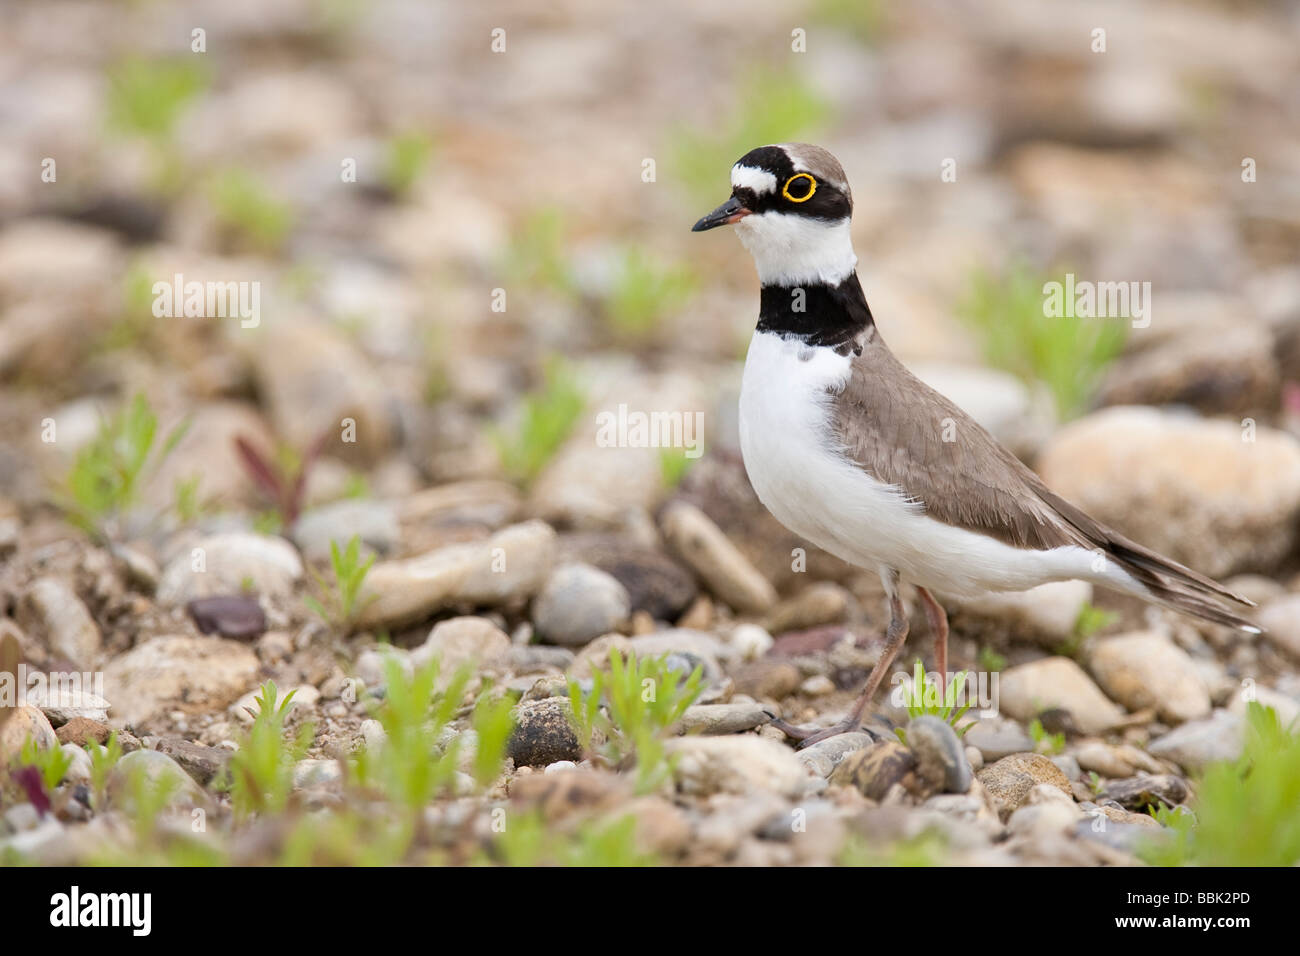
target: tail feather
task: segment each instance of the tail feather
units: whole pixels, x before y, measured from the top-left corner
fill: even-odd
[[[1257,634],[1264,630],[1227,606],[1226,601],[1245,607],[1255,607],[1254,603],[1208,577],[1136,543],[1093,519],[1084,512],[1044,487],[1039,492],[1066,522],[1075,528],[1092,547],[1099,547],[1142,588],[1137,594],[1163,606],[1209,621]]]

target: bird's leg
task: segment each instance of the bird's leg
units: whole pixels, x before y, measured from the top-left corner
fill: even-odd
[[[799,749],[833,736],[855,730],[859,727],[862,716],[903,644],[909,629],[908,619],[898,591],[897,575],[893,574],[887,583],[891,618],[886,634],[885,646],[880,657],[870,673],[865,686],[847,717],[833,725],[824,729],[795,727],[779,719],[772,721],[771,725],[793,740],[799,741]]]
[[[947,663],[947,644],[949,629],[945,610],[926,588],[917,586],[917,590],[922,600],[929,626],[935,640],[935,665],[938,673],[940,700],[944,699]]]

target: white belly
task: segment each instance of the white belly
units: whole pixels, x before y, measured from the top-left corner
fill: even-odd
[[[948,526],[925,515],[923,505],[908,500],[898,487],[874,481],[836,446],[830,426],[830,403],[845,384],[852,360],[827,348],[812,348],[772,333],[756,332],[751,342],[742,381],[739,421],[741,450],[750,481],[761,501],[784,526],[812,543],[850,563],[871,570],[896,569],[904,580],[959,597],[972,597],[991,590],[1022,590],[1050,581],[1079,577],[1093,579],[1090,552],[1073,546],[1040,553],[1017,548],[969,531]]]

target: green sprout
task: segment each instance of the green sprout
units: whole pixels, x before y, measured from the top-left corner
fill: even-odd
[[[285,728],[296,691],[291,691],[281,699],[274,681],[267,680],[261,687],[251,725],[240,747],[232,757],[227,773],[232,805],[237,817],[246,818],[255,813],[280,813],[287,807],[292,791],[294,766],[306,753],[314,737],[314,725],[304,723],[290,740],[286,738]]]
[[[216,175],[208,184],[207,195],[217,222],[237,248],[260,253],[276,253],[281,247],[294,225],[294,215],[290,205],[280,200],[248,171],[233,167]]]
[[[84,746],[91,760],[91,788],[95,807],[103,807],[109,775],[124,754],[116,730],[109,735],[105,745],[89,742]]]
[[[958,672],[946,685],[941,697],[936,680],[929,679],[923,664],[919,658],[915,662],[912,683],[905,691],[904,706],[910,718],[925,716],[937,717],[950,725],[959,737],[963,737],[972,724],[958,725],[961,719],[971,707],[971,702],[958,707],[957,700],[960,689],[965,685],[969,672],[965,671]],[[906,733],[904,728],[895,728],[895,734],[906,745]]]
[[[159,421],[145,397],[138,393],[125,408],[110,418],[102,419],[95,437],[77,452],[61,493],[64,509],[71,522],[91,534],[104,539],[109,538],[109,522],[121,517],[138,499],[146,464],[156,468],[174,449],[183,437],[189,424],[186,420],[172,429],[156,452],[154,446]]]
[[[348,632],[363,606],[361,599],[364,581],[375,560],[373,553],[362,561],[360,549],[360,535],[354,535],[343,550],[335,540],[330,542],[332,581],[327,581],[320,573],[312,572],[321,595],[319,599],[309,595],[303,598],[310,610],[328,625],[342,632]]]
[[[652,333],[663,319],[687,300],[696,288],[695,274],[687,267],[661,265],[635,249],[628,249],[622,258],[611,289],[604,303],[604,313],[615,334],[628,339],[640,340]]]
[[[627,659],[616,649],[610,652],[607,669],[592,669],[592,689],[586,694],[578,682],[570,677],[568,684],[571,719],[583,751],[610,766],[622,768],[634,763],[636,768],[636,789],[640,794],[659,788],[671,775],[671,763],[666,757],[665,741],[689,706],[695,702],[703,688],[702,669],[697,666],[687,678],[667,664],[667,656],[639,659],[634,653]]]
[[[1121,353],[1126,336],[1125,324],[1116,320],[1045,315],[1044,283],[1021,263],[1000,279],[982,270],[973,274],[970,292],[958,310],[980,337],[985,360],[1030,383],[1043,382],[1051,393],[1061,419],[1074,418],[1084,410],[1103,371]]]
[[[1065,733],[1051,733],[1047,732],[1038,718],[1034,718],[1029,725],[1029,734],[1035,745],[1035,751],[1042,754],[1053,755],[1063,753],[1065,746]]]
[[[409,132],[394,136],[387,142],[381,175],[383,184],[394,196],[401,198],[408,194],[428,164],[433,148],[433,141],[427,134],[419,132]]]
[[[1300,863],[1300,816],[1295,812],[1300,803],[1300,737],[1295,726],[1283,727],[1275,710],[1251,702],[1246,713],[1244,750],[1237,760],[1211,763],[1195,780],[1196,801],[1192,809],[1161,807],[1152,814],[1169,830],[1146,844],[1139,853],[1147,862],[1157,865],[1193,865],[1222,867],[1255,866],[1293,867]]]
[[[567,367],[559,361],[551,361],[545,366],[543,380],[540,388],[524,398],[519,422],[512,435],[498,429],[491,433],[506,474],[521,485],[531,484],[570,434],[585,405],[585,397],[574,381]]]
[[[28,737],[23,743],[19,753],[17,762],[20,767],[35,767],[40,773],[46,791],[51,792],[62,782],[71,764],[71,758],[58,746],[40,747],[34,737]]]

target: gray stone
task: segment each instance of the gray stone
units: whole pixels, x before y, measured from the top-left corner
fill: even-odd
[[[170,808],[185,806],[195,807],[207,804],[206,795],[195,781],[175,760],[161,752],[142,749],[123,756],[109,773],[108,790],[111,801],[128,812],[134,811],[135,778],[137,774],[143,776],[143,786],[150,788],[165,788],[167,795],[165,805]]]
[[[358,616],[358,626],[364,628],[390,627],[424,618],[441,609],[460,604],[497,606],[527,599],[538,591],[550,573],[555,546],[555,532],[543,522],[531,521],[505,528],[486,540],[446,546],[409,559],[377,563],[370,571],[363,587],[368,600]]]
[[[256,682],[261,667],[256,654],[245,645],[227,639],[180,636],[161,636],[151,638],[110,662],[105,670],[104,681],[107,697],[114,702],[114,715],[129,725],[142,724],[160,714],[174,710],[195,713],[223,709]]]
[[[721,792],[751,797],[755,791],[767,792],[789,797],[801,797],[812,778],[808,771],[797,759],[790,748],[754,734],[716,737],[685,737],[670,739],[666,745],[669,755],[675,758],[674,774],[678,787],[686,794],[702,796]]]
[[[684,734],[694,733],[708,735],[718,735],[738,733],[752,729],[767,723],[771,720],[771,715],[758,703],[727,703],[723,704],[698,704],[687,708],[677,726],[678,732]]]
[[[1240,717],[1225,710],[1216,710],[1209,718],[1185,723],[1147,745],[1148,752],[1154,756],[1174,762],[1189,772],[1198,772],[1215,761],[1234,761],[1241,756],[1244,743],[1244,726]]]
[[[575,563],[562,566],[553,571],[532,604],[532,620],[539,636],[549,643],[570,646],[579,646],[605,634],[621,630],[626,626],[631,610],[628,592],[614,576],[588,565]]]
[[[289,598],[304,574],[302,562],[293,546],[281,538],[242,532],[226,532],[199,539],[183,549],[166,563],[157,589],[157,601],[165,606],[181,606],[194,599],[223,594],[238,594],[248,590],[266,598],[281,600]]]
[[[951,725],[935,716],[919,716],[909,721],[906,732],[907,746],[917,758],[917,775],[932,789],[948,793],[966,793],[974,776],[965,756],[963,745]]]
[[[344,499],[304,511],[293,528],[293,537],[306,559],[313,562],[328,562],[331,555],[331,543],[335,543],[342,551],[354,536],[359,536],[362,546],[381,555],[387,554],[396,549],[401,537],[396,506],[391,502],[366,499]]]

